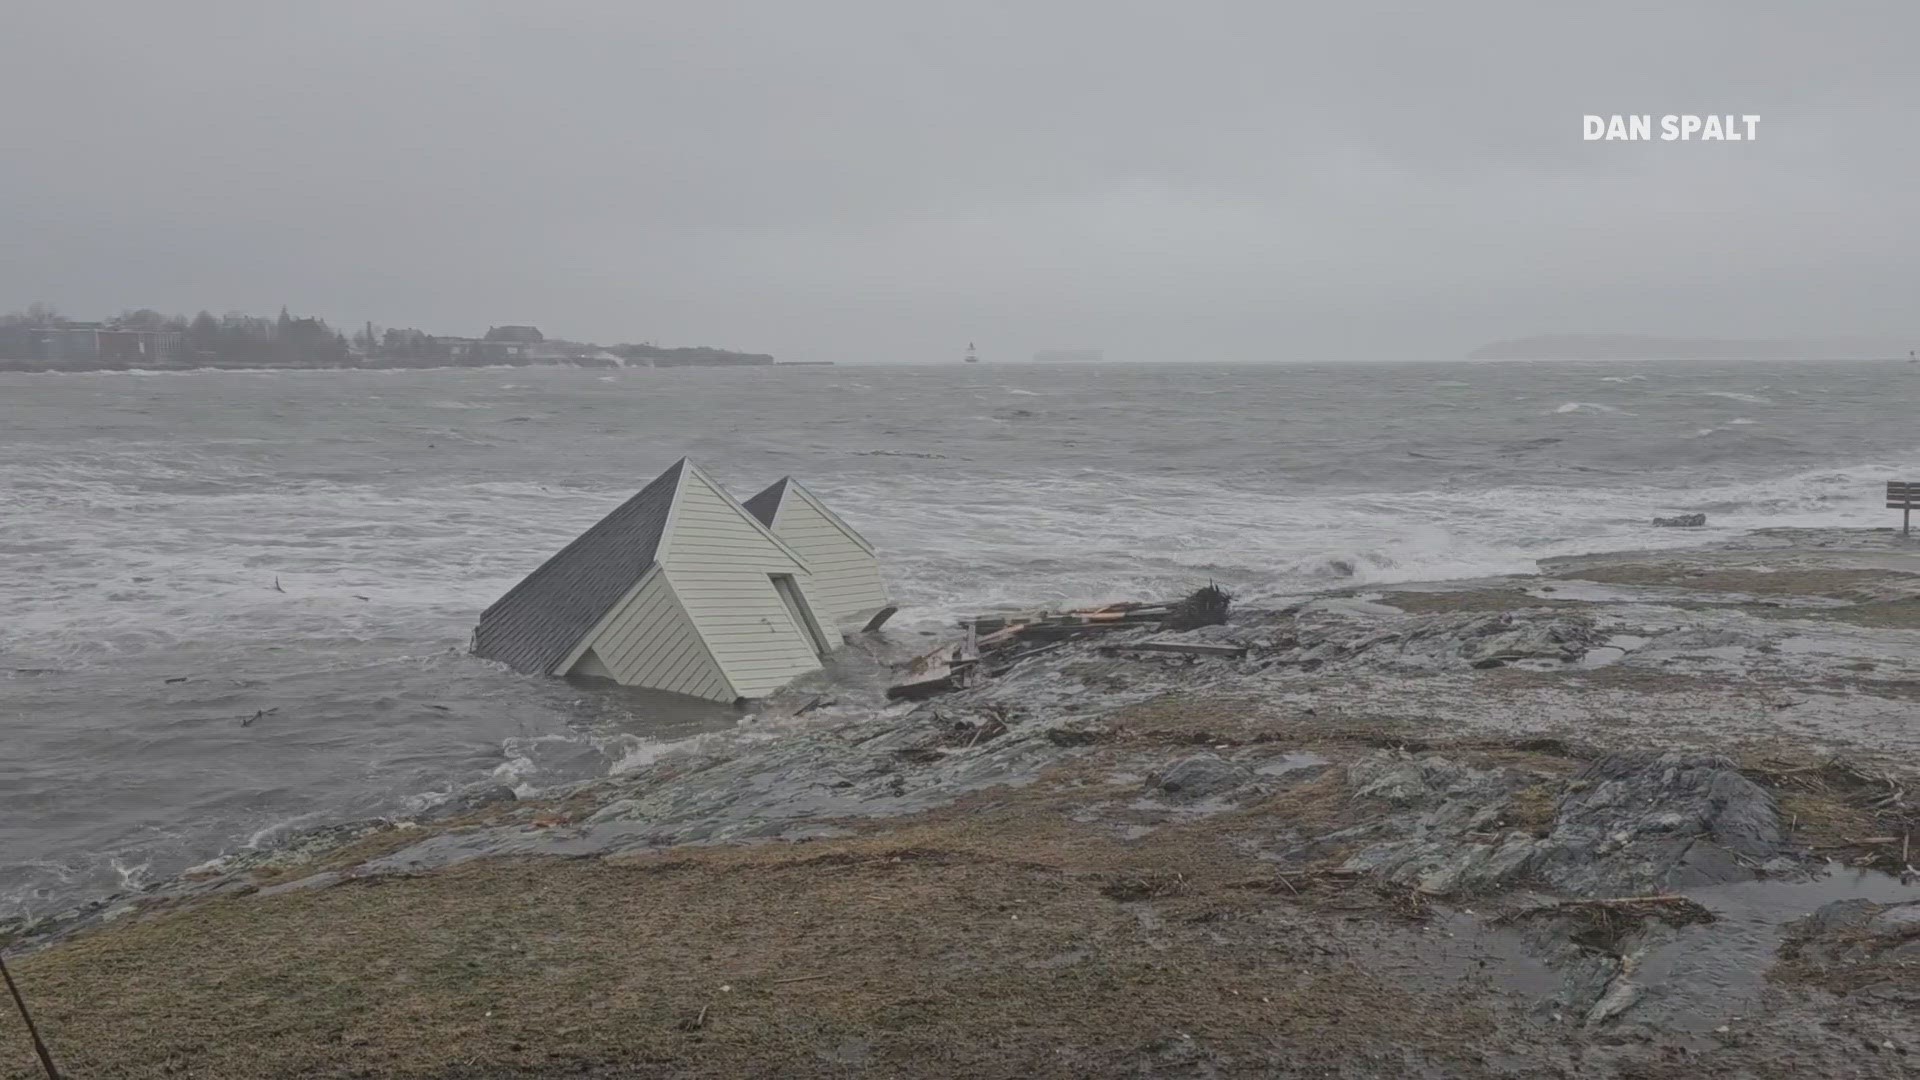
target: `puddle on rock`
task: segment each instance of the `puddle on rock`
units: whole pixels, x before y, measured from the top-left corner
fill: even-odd
[[[1908,887],[1885,873],[1834,868],[1814,880],[1743,882],[1684,891],[1714,912],[1715,922],[1673,929],[1655,925],[1642,931],[1645,943],[1612,984],[1633,1001],[1614,1022],[1652,1025],[1673,1032],[1706,1037],[1725,1024],[1737,1029],[1743,1018],[1753,1016],[1790,925],[1831,902],[1856,898],[1888,903],[1920,899],[1920,887]],[[1414,948],[1399,939],[1366,956],[1369,969],[1422,986],[1484,985],[1509,994],[1520,1009],[1560,1024],[1580,1025],[1593,997],[1606,987],[1606,955],[1593,953],[1601,968],[1566,962],[1549,963],[1522,928],[1490,925],[1488,912],[1437,907]]]
[[[1633,980],[1644,988],[1647,996],[1636,1011],[1657,1013],[1661,1024],[1675,1030],[1706,1032],[1744,1016],[1760,995],[1790,925],[1830,903],[1853,898],[1888,903],[1920,899],[1920,888],[1903,886],[1897,877],[1878,872],[1835,866],[1811,881],[1764,880],[1734,883],[1685,890],[1685,894],[1705,905],[1715,916],[1715,922],[1686,928],[1650,950],[1641,960]]]
[[[1619,662],[1632,652],[1649,643],[1651,639],[1643,636],[1627,634],[1617,634],[1608,638],[1603,644],[1591,648],[1575,663],[1578,668],[1589,670],[1609,666]]]

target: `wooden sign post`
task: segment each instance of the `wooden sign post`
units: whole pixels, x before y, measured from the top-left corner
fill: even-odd
[[[1903,522],[1902,533],[1903,537],[1910,536],[1910,517],[1916,501],[1920,499],[1920,482],[1888,481],[1886,507],[1903,509]]]

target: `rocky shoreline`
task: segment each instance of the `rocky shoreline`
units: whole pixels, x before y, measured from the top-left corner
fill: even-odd
[[[1920,884],[1910,872],[1920,820],[1920,549],[1893,534],[1778,530],[1704,549],[1555,559],[1535,577],[1339,590],[1246,611],[1182,639],[1246,649],[1235,657],[1125,652],[1148,628],[1062,645],[944,697],[887,704],[885,671],[925,640],[883,641],[771,701],[735,731],[697,739],[641,769],[521,801],[509,789],[477,788],[417,819],[335,825],[131,895],[0,930],[57,1055],[82,1076],[991,1075],[1909,1075],[1920,1066]],[[0,1023],[0,1075],[30,1077],[36,1067],[11,1015]]]

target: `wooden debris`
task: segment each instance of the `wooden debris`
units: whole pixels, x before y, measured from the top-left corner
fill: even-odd
[[[1165,621],[1166,628],[1173,630],[1191,630],[1206,626],[1224,624],[1227,620],[1232,600],[1232,596],[1211,581],[1206,587],[1196,590],[1170,608]]]
[[[1101,651],[1106,653],[1125,652],[1152,652],[1215,657],[1243,657],[1247,652],[1247,647],[1209,643],[1148,640],[1126,644],[1102,646]]]
[[[966,685],[968,675],[980,658],[970,639],[964,642],[944,644],[910,661],[903,678],[887,689],[887,697],[891,700],[922,698],[962,688]]]
[[[960,688],[977,660],[993,657],[992,674],[1003,674],[1019,662],[1074,641],[1102,638],[1114,632],[1165,625],[1175,612],[1175,607],[1136,601],[1125,601],[1055,612],[1036,610],[985,614],[962,620],[959,625],[968,632],[969,641],[961,646],[946,645],[914,660],[906,677],[888,690],[889,698],[913,698]],[[1242,656],[1248,651],[1244,647],[1204,643],[1135,643],[1115,648],[1152,652],[1180,653],[1191,656]],[[1203,593],[1225,599],[1226,594],[1211,585],[1181,603],[1191,603]]]

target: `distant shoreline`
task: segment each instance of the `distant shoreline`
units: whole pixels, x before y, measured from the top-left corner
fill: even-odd
[[[637,361],[623,363],[595,358],[572,358],[561,360],[502,361],[484,364],[426,363],[379,363],[269,366],[261,365],[172,365],[146,366],[93,363],[82,365],[62,365],[40,360],[0,359],[0,374],[181,374],[219,372],[234,373],[261,373],[327,371],[395,371],[500,370],[539,368],[587,370],[617,370],[687,368],[747,368],[836,366],[834,361],[750,363],[726,362],[682,362],[652,363]]]

